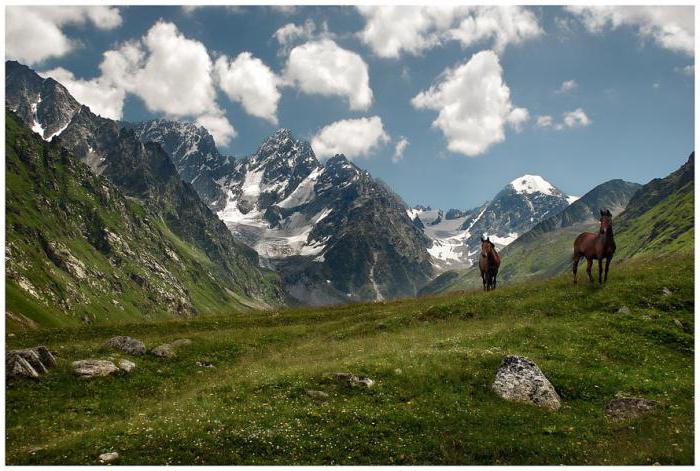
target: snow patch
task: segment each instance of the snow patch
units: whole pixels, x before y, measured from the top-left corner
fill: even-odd
[[[31,105],[31,110],[33,114],[33,124],[31,128],[33,132],[38,133],[44,140],[44,133],[45,131],[43,127],[39,122],[37,112],[38,106],[42,100],[40,96],[38,101]]]
[[[518,193],[525,194],[540,193],[548,195],[554,195],[555,187],[540,176],[536,175],[524,175],[511,181],[510,184]]]
[[[568,195],[566,198],[568,203],[571,204],[580,199],[580,198],[581,197],[577,196]]]
[[[492,235],[489,236],[490,240],[496,244],[502,246],[506,246],[513,242],[517,239],[519,234],[514,232],[515,233],[509,233],[507,236],[503,237]]]

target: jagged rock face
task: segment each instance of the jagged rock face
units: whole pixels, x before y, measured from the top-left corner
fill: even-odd
[[[134,130],[137,136],[145,142],[157,142],[170,157],[182,179],[192,184],[195,189],[211,207],[219,209],[224,200],[224,194],[213,178],[216,169],[229,162],[226,158],[221,156],[212,137],[205,128],[192,123],[161,119],[134,123],[121,123],[126,127]]]
[[[255,249],[262,258],[262,262],[279,270],[291,293],[303,302],[315,304],[326,304],[352,300],[380,299],[402,295],[412,295],[429,277],[432,271],[426,251],[427,240],[406,215],[405,203],[385,186],[342,156],[337,156],[322,164],[317,160],[309,143],[295,138],[289,130],[281,129],[265,139],[254,154],[238,160],[220,156],[218,163],[205,164],[204,152],[193,152],[188,159],[195,158],[197,165],[186,165],[175,157],[179,172],[198,181],[216,182],[219,192],[206,192],[197,187],[199,193],[238,239]],[[193,147],[184,143],[194,142],[192,129],[160,121],[138,127],[149,130],[142,135],[162,143],[176,129],[185,129],[179,143],[172,142],[164,148],[180,149]],[[223,199],[207,196],[214,193],[225,195]],[[186,173],[196,166],[198,174]],[[156,132],[155,126],[164,128]]]
[[[204,253],[215,265],[217,275],[228,281],[232,290],[266,304],[281,302],[283,295],[281,289],[260,270],[256,253],[234,239],[223,223],[214,215],[190,184],[182,181],[168,154],[157,144],[151,142],[144,144],[133,129],[121,128],[117,122],[97,116],[86,107],[79,106],[60,135],[60,144],[65,147],[77,158],[88,165],[95,174],[104,176],[127,196],[136,198],[161,217],[172,232]],[[54,88],[66,90],[51,79],[43,79],[26,67],[8,62],[8,75],[19,77],[12,79],[12,83],[36,85],[41,82],[43,87],[50,85]],[[16,86],[8,90],[7,106],[24,101],[26,87]],[[68,115],[76,103],[68,94],[66,99],[53,101],[58,108],[62,102]]]
[[[12,299],[22,296],[27,301],[10,308],[21,315],[25,305],[36,305],[51,312],[55,322],[69,322],[73,319],[89,322],[121,318],[133,320],[172,316],[191,316],[216,306],[222,309],[238,304],[238,299],[257,300],[256,289],[264,288],[266,283],[256,281],[255,276],[263,277],[254,261],[246,261],[250,270],[243,279],[208,259],[206,253],[177,236],[168,227],[164,214],[127,197],[103,176],[98,176],[67,152],[59,139],[46,143],[21,123],[18,117],[10,112],[6,117],[7,228],[6,237],[6,285],[15,295]],[[224,226],[222,232],[231,237]],[[258,301],[257,307],[266,306]],[[198,297],[206,293],[206,299]]]
[[[27,67],[15,61],[6,61],[6,105],[19,116],[26,125],[39,134],[43,139],[48,140],[62,132],[80,108],[80,105],[61,84],[50,78],[43,79]]]

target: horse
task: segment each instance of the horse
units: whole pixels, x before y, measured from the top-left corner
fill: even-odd
[[[481,251],[479,263],[484,291],[492,290],[496,288],[496,279],[501,260],[499,255],[495,249],[494,244],[490,241],[488,237],[485,240],[482,235],[481,240]]]
[[[592,284],[594,282],[592,271],[593,260],[598,260],[598,281],[600,285],[607,281],[609,266],[616,249],[614,238],[612,222],[612,215],[609,210],[604,210],[600,209],[600,226],[598,234],[587,232],[582,233],[576,238],[574,243],[573,266],[573,283],[577,284],[577,268],[581,257],[585,257],[587,261],[587,266],[586,271]],[[604,259],[606,260],[605,269],[603,279],[603,269],[602,264]]]

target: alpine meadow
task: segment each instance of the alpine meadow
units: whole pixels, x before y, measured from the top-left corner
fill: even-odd
[[[5,465],[695,465],[694,6],[510,5],[146,5],[38,6],[5,5],[5,285]]]

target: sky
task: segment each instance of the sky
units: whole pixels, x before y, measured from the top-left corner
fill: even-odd
[[[579,196],[613,177],[643,183],[677,169],[694,149],[694,7],[484,7],[442,6],[438,7],[268,6],[228,7],[133,6],[43,7],[15,6],[6,8],[6,59],[15,59],[60,82],[80,101],[102,116],[130,121],[164,117],[196,122],[211,131],[223,155],[244,156],[252,153],[266,136],[283,126],[309,142],[321,160],[340,152],[391,186],[409,205],[422,204],[442,208],[472,208],[489,199],[512,179],[524,174],[539,174],[566,193]]]

